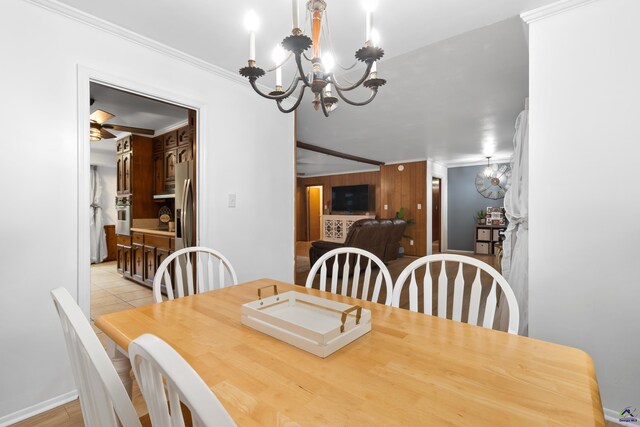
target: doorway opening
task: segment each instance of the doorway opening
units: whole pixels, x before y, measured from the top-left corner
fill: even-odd
[[[442,229],[441,222],[441,179],[433,177],[432,180],[432,240],[433,244],[432,253],[436,254],[441,252],[442,243],[441,235]]]
[[[91,205],[90,236],[90,316],[92,320],[102,315],[154,302],[151,289],[156,270],[169,254],[184,247],[195,246],[198,233],[196,229],[196,150],[197,110],[90,81],[90,132],[89,151],[91,188],[89,200]]]
[[[307,189],[307,231],[308,241],[312,241],[321,240],[322,232],[322,220],[321,220],[323,212],[323,186],[309,186]]]

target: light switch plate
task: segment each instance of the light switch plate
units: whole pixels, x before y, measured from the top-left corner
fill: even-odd
[[[231,208],[235,208],[236,206],[236,194],[228,194],[228,207]]]
[[[422,209],[422,204],[419,203],[417,206],[417,209],[420,210]]]
[[[413,246],[414,244],[414,240],[410,240],[410,245]]]
[[[386,203],[384,206],[384,210],[388,210],[388,206]]]

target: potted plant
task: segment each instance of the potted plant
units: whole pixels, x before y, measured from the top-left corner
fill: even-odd
[[[477,211],[475,215],[478,224],[485,224],[486,220],[486,212],[483,210],[479,210],[481,211]]]
[[[399,211],[395,213],[395,218],[405,220],[407,228],[408,227],[417,223],[412,219],[405,219],[406,213],[406,209],[402,207],[401,207]],[[404,249],[402,245],[403,244],[400,244],[399,249],[399,257],[402,257],[404,254]],[[405,234],[401,237],[411,239],[411,236]]]

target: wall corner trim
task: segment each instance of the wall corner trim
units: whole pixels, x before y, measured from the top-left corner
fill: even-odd
[[[245,79],[239,75],[206,61],[159,42],[130,30],[55,0],[23,0],[29,3],[95,28],[109,33],[131,42],[148,48],[165,55],[177,59],[228,80],[241,85],[245,87],[250,88]]]
[[[21,421],[65,404],[70,402],[78,398],[78,393],[76,389],[63,394],[23,409],[5,416],[0,417],[0,426],[7,426]]]
[[[525,12],[520,15],[521,19],[528,24],[543,19],[562,13],[575,8],[583,6],[598,0],[562,0],[551,4]]]

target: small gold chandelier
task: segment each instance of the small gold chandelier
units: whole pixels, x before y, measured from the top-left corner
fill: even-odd
[[[262,97],[276,101],[279,110],[284,113],[290,113],[300,105],[307,86],[314,95],[313,104],[316,111],[321,109],[326,117],[337,106],[338,98],[351,105],[362,106],[370,103],[376,96],[379,88],[385,84],[386,80],[378,78],[376,62],[384,56],[384,50],[377,46],[376,32],[373,27],[372,4],[368,3],[366,9],[366,33],[364,46],[355,52],[356,62],[350,67],[341,67],[345,70],[350,70],[360,61],[366,65],[365,73],[354,84],[343,86],[338,82],[332,70],[335,61],[331,49],[323,55],[321,51],[321,35],[329,33],[325,19],[323,32],[323,17],[326,13],[326,2],[322,0],[309,0],[306,5],[306,22],[310,21],[311,38],[304,34],[303,30],[299,28],[298,15],[298,0],[292,0],[292,9],[293,23],[291,32],[274,51],[275,68],[276,78],[275,90],[267,94],[260,91],[256,83],[257,79],[265,75],[265,71],[256,65],[255,52],[255,35],[259,25],[259,21],[255,12],[251,11],[246,15],[245,24],[250,34],[250,44],[248,65],[238,70],[241,75],[248,78],[253,89]],[[285,91],[282,85],[282,67],[293,55],[298,73]],[[369,99],[359,102],[348,99],[344,93],[362,86],[371,90]],[[284,109],[281,102],[291,95],[301,85],[295,104],[289,109]],[[302,63],[303,58],[311,63],[311,72],[306,75]],[[311,59],[304,52],[311,47]],[[338,97],[333,96],[334,89]]]

